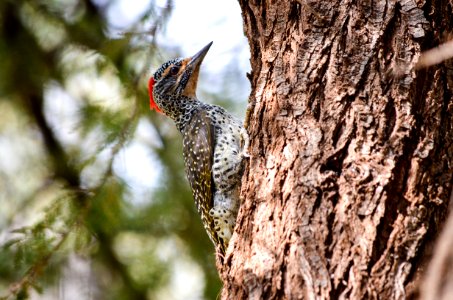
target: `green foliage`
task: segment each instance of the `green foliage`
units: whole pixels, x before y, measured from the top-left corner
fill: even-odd
[[[61,283],[72,284],[66,268],[71,268],[71,256],[81,258],[91,271],[79,276],[92,276],[88,283],[98,299],[152,299],[171,294],[177,273],[198,274],[204,299],[215,299],[221,287],[214,264],[214,249],[201,224],[184,174],[180,138],[173,125],[162,116],[149,112],[146,85],[150,65],[163,62],[155,56],[155,34],[168,18],[172,5],[160,9],[152,2],[147,11],[118,38],[111,38],[106,12],[113,1],[99,7],[95,3],[104,1],[72,0],[4,0],[0,4],[0,181],[0,299],[28,299],[32,293],[49,293]],[[143,201],[138,201],[135,186],[118,168],[127,149],[135,145],[146,150],[163,171],[152,178],[153,169],[147,170],[154,185],[143,187]],[[143,135],[140,130],[145,125],[152,130],[151,136]],[[218,102],[227,103],[226,99],[218,98]]]

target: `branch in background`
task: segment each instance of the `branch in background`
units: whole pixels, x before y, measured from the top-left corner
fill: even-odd
[[[451,210],[449,217],[442,232],[437,241],[432,258],[427,271],[425,277],[421,290],[421,300],[453,299],[453,238],[453,210]],[[453,190],[451,190],[450,207],[453,203]]]
[[[133,130],[132,130],[135,126],[137,122],[139,115],[139,106],[138,99],[136,99],[131,116],[124,124],[121,129],[118,135],[117,142],[112,148],[109,161],[108,162],[106,170],[103,175],[98,186],[92,190],[96,191],[105,184],[109,177],[113,175],[113,163],[115,158],[119,152],[123,147],[130,137],[132,136]]]
[[[45,149],[52,164],[53,178],[63,181],[68,190],[72,192],[74,200],[73,201],[79,208],[74,219],[67,226],[66,230],[60,234],[58,242],[35,261],[21,279],[10,286],[10,294],[1,299],[6,299],[26,293],[29,288],[35,286],[35,282],[46,270],[53,257],[61,248],[74,228],[74,224],[82,224],[86,222],[86,217],[90,207],[90,203],[102,189],[112,174],[113,161],[125,143],[132,137],[139,115],[140,99],[136,99],[131,117],[123,124],[116,138],[116,143],[112,148],[110,158],[106,169],[99,184],[88,192],[80,186],[80,170],[68,154],[45,117],[44,109],[43,86],[34,84],[32,80],[23,80],[25,88],[19,90],[24,106],[28,111],[41,134]],[[78,23],[66,24],[66,28],[72,42],[99,50],[100,41],[105,38],[103,25],[105,25],[102,8],[98,7],[88,0],[84,0],[86,7],[85,16],[83,22],[89,22],[95,24],[85,31],[87,27]],[[147,299],[146,289],[137,287],[127,268],[117,257],[113,249],[113,235],[101,230],[94,232],[99,244],[99,250],[104,259],[104,263],[118,274],[124,284],[124,288],[133,299]],[[167,4],[146,33],[153,36],[151,45],[155,44],[154,38],[158,29],[168,18],[173,6],[173,0],[167,0]],[[52,70],[57,70],[56,57],[58,51],[47,55],[46,67]],[[17,26],[13,27],[26,31],[23,27],[15,14],[10,15]],[[139,80],[134,80],[135,88],[138,89]],[[49,78],[41,78],[44,83]],[[126,56],[120,59],[125,60]]]
[[[173,9],[174,3],[173,5],[173,0],[167,0],[166,4],[163,7],[160,15],[155,21],[148,29],[144,30],[137,30],[138,24],[132,27],[132,29],[121,33],[126,38],[130,38],[131,36],[142,35],[148,35],[152,37],[155,37],[158,31],[168,20],[170,16]],[[156,47],[156,40],[153,38],[150,43],[150,47]]]
[[[429,50],[422,53],[416,65],[415,64],[415,69],[420,69],[435,65],[443,62],[449,59],[453,58],[453,40],[442,44],[434,48]]]
[[[45,147],[54,166],[55,176],[62,179],[67,183],[69,188],[73,190],[78,190],[80,185],[80,180],[79,175],[75,168],[69,163],[69,159],[62,146],[55,136],[53,131],[45,118],[43,108],[43,98],[37,93],[27,97],[24,106],[29,109],[30,114],[33,118],[40,131],[43,138]]]
[[[44,256],[30,267],[20,281],[11,284],[10,289],[10,294],[0,299],[8,299],[12,296],[16,296],[26,291],[45,270],[54,254],[56,254],[64,243],[74,227],[75,224],[83,224],[88,210],[90,199],[94,199],[111,175],[113,160],[130,135],[132,126],[138,117],[138,103],[134,104],[134,109],[132,115],[122,128],[119,134],[117,143],[113,148],[108,167],[99,185],[88,193],[80,188],[80,176],[75,167],[68,162],[68,156],[45,118],[43,110],[43,98],[33,94],[29,99],[27,107],[29,107],[31,116],[33,117],[43,137],[45,147],[53,163],[56,178],[60,179],[66,182],[70,190],[75,192],[75,198],[80,209],[80,213],[61,236],[60,241]],[[120,276],[129,294],[133,296],[133,299],[147,299],[146,292],[141,289],[135,287],[133,281],[128,272],[126,267],[118,260],[113,250],[113,240],[104,232],[95,232],[100,246],[100,250],[106,259],[112,270],[116,270]]]
[[[20,295],[27,291],[30,286],[34,286],[34,283],[38,277],[42,274],[48,265],[53,255],[59,250],[66,240],[68,236],[71,232],[73,227],[77,222],[73,222],[69,227],[66,232],[62,234],[60,240],[52,249],[52,250],[31,266],[23,277],[19,281],[14,283],[10,285],[9,290],[9,295],[0,298],[0,300],[6,300],[11,298],[11,297]]]
[[[389,74],[397,78],[399,78],[405,75],[409,74],[412,69],[417,70],[423,69],[438,64],[442,63],[449,59],[453,58],[453,40],[442,44],[437,47],[431,49],[426,51],[422,52],[414,67],[412,63],[406,62],[397,63],[389,70]]]

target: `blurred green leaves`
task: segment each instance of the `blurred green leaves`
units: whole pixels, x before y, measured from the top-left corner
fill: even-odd
[[[89,271],[82,274],[96,299],[155,299],[216,298],[220,285],[214,265],[213,248],[197,215],[183,169],[180,137],[173,125],[161,116],[149,112],[146,84],[151,64],[163,63],[155,57],[156,49],[155,35],[168,19],[172,6],[170,0],[161,8],[152,1],[135,22],[127,27],[121,36],[113,38],[111,25],[106,17],[109,7],[115,1],[61,0],[6,0],[0,2],[0,262],[0,299],[26,299],[37,292],[52,295],[61,286],[78,286],[70,275],[74,257],[80,257],[77,263],[86,266]],[[146,201],[136,202],[136,187],[123,173],[121,166],[128,166],[125,153],[132,145],[146,150],[163,172],[145,165],[142,171],[147,183],[142,189]],[[84,299],[81,288],[79,297]]]

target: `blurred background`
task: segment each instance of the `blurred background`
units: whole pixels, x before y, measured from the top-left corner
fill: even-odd
[[[162,115],[149,111],[147,80],[160,65],[169,59],[180,56],[190,56],[211,41],[215,41],[203,63],[197,96],[207,102],[222,105],[243,119],[250,87],[245,73],[250,70],[248,45],[243,33],[240,9],[236,1],[202,0],[1,0],[0,5],[0,299],[216,299],[221,287],[215,267],[214,248],[201,225],[183,169],[181,138],[172,121]]]

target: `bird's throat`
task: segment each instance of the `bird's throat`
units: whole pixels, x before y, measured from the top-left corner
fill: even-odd
[[[164,114],[171,118],[175,123],[179,130],[182,131],[187,123],[195,112],[204,104],[195,97],[189,97],[182,95],[177,96],[162,96],[155,97],[157,101],[158,106],[160,107]]]

